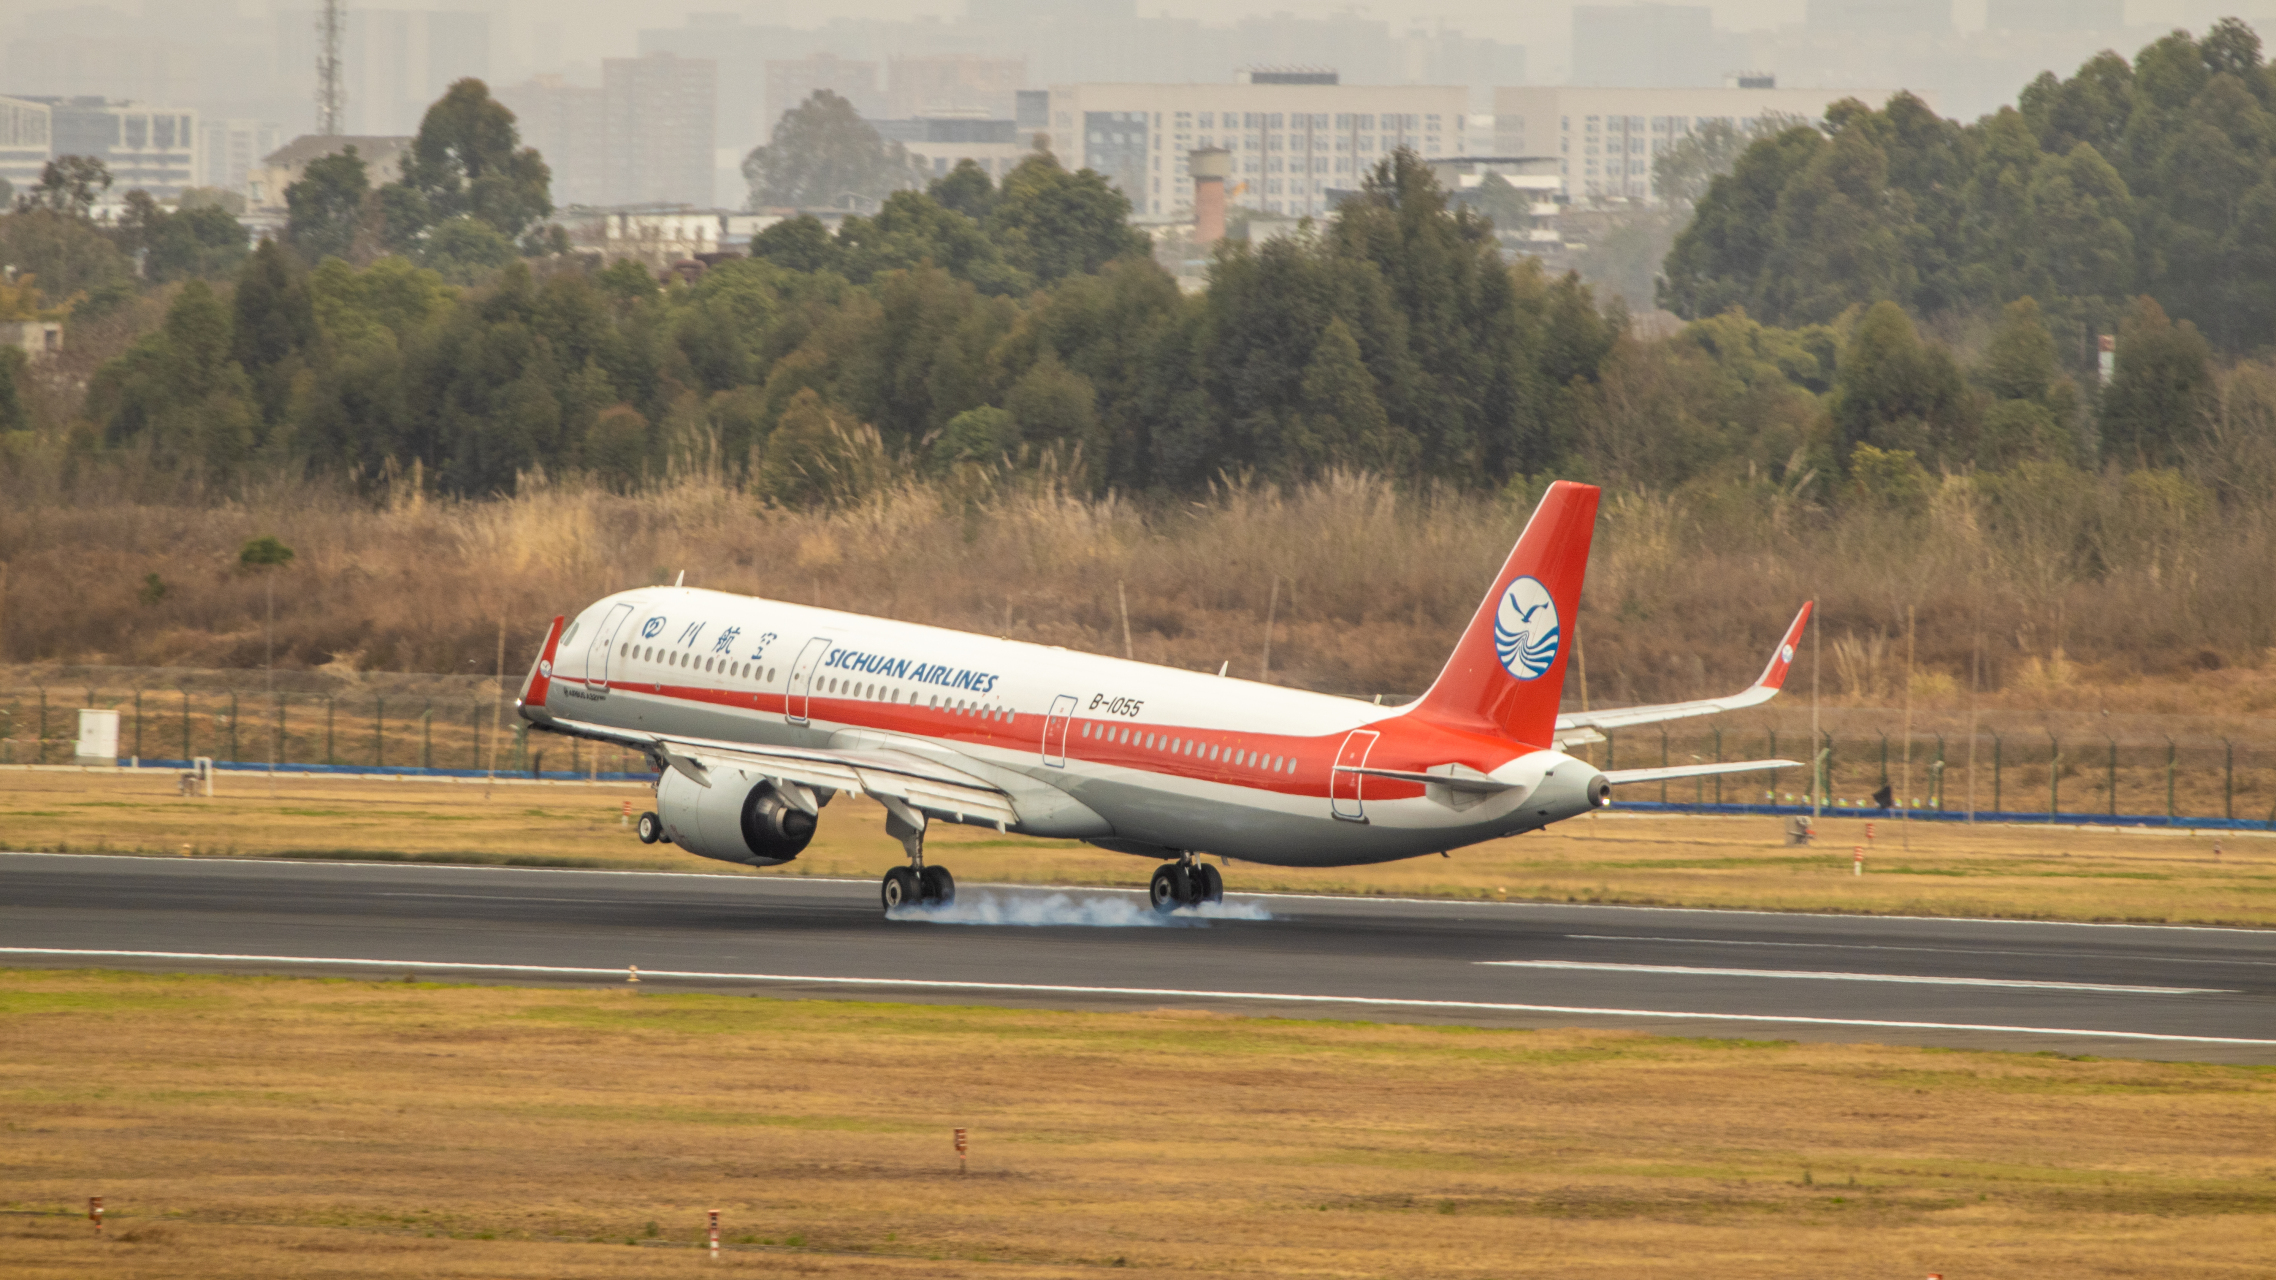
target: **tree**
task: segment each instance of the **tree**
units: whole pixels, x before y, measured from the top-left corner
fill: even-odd
[[[134,296],[133,265],[113,239],[86,220],[54,211],[43,206],[0,217],[0,261],[16,267],[19,273],[36,275],[45,294],[67,308],[76,319],[87,320]]]
[[[839,268],[858,284],[888,270],[905,269],[929,262],[991,294],[1018,294],[1033,287],[1028,275],[1007,265],[1000,251],[971,218],[940,205],[923,192],[903,191],[892,194],[873,220],[851,215],[839,227]]]
[[[892,192],[919,186],[923,171],[900,143],[886,141],[861,117],[849,101],[827,90],[818,90],[802,104],[785,112],[773,129],[768,143],[751,151],[742,164],[753,208],[773,207],[850,209],[883,201]]]
[[[977,222],[983,222],[996,204],[997,192],[988,174],[969,158],[959,161],[949,173],[933,181],[926,191],[936,203]]]
[[[1770,112],[1738,123],[1714,118],[1672,140],[1652,161],[1654,189],[1663,201],[1682,207],[1692,206],[1706,195],[1714,179],[1730,173],[1742,155],[1755,142],[1792,128],[1809,126],[1804,118],[1786,113]]]
[[[112,443],[145,447],[158,463],[223,480],[249,460],[261,437],[247,376],[231,355],[233,337],[229,313],[203,280],[191,280],[180,290],[159,329],[136,342],[125,355],[100,367],[89,391],[88,406]]]
[[[521,146],[513,113],[493,99],[480,79],[468,78],[456,82],[425,112],[419,132],[405,161],[402,186],[424,198],[427,214],[437,224],[462,215],[479,221],[510,242],[520,236],[534,223],[551,213],[549,168],[535,149]]]
[[[418,256],[420,261],[454,283],[468,284],[514,261],[516,257],[515,245],[488,221],[469,215],[460,215],[438,223],[428,231]]]
[[[112,184],[113,179],[105,163],[100,159],[78,155],[63,155],[44,163],[39,182],[24,199],[30,207],[43,208],[81,219],[90,218],[93,207]]]
[[[28,358],[21,348],[11,345],[0,345],[0,433],[28,430],[31,424],[19,392],[19,385],[28,370]]]
[[[145,192],[139,189],[127,193],[126,208],[114,234],[122,249],[141,258],[144,277],[160,282],[196,277],[216,277],[232,273],[248,252],[243,229],[234,216],[215,204],[195,205],[169,213]]]
[[[1287,465],[1297,473],[1316,473],[1331,466],[1353,467],[1395,475],[1405,470],[1413,438],[1395,432],[1377,396],[1373,377],[1362,361],[1358,343],[1341,317],[1326,325],[1302,377],[1301,426]]]
[[[290,185],[285,192],[288,211],[287,238],[311,264],[327,256],[348,257],[370,190],[366,166],[352,143],[337,153],[317,158],[305,166],[301,180]]]
[[[2154,299],[2140,297],[2119,329],[2114,375],[2103,399],[2099,421],[2102,457],[2125,467],[2175,466],[2202,437],[2214,398],[2210,346],[2194,325],[2185,320],[2174,324]]]
[[[842,271],[840,247],[820,221],[808,213],[773,223],[752,238],[750,253],[753,258],[766,260],[786,269],[799,272]]]
[[[1943,349],[1921,341],[1910,318],[1894,302],[1875,303],[1857,322],[1839,356],[1831,407],[1838,434],[1838,445],[1845,460],[1861,445],[1902,452],[1929,465],[1949,465],[1964,459],[1969,425],[1966,389],[1957,366]]]
[[[1074,274],[1094,274],[1114,258],[1147,256],[1151,244],[1143,234],[1129,227],[1130,201],[1094,171],[1066,172],[1048,152],[1024,158],[1004,179],[998,199],[985,224],[991,238],[1001,247],[1005,261],[1043,286]]]
[[[306,365],[297,357],[317,340],[317,328],[305,272],[295,257],[265,237],[239,271],[232,301],[232,355],[251,380],[267,421],[276,422],[284,416],[294,375]]]

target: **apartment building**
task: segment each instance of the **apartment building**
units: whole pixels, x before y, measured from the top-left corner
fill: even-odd
[[[559,208],[613,204],[607,186],[607,95],[605,89],[571,84],[561,75],[539,75],[523,83],[498,89],[496,99],[515,114],[522,143],[538,150],[550,167],[550,199]]]
[[[1462,154],[1468,147],[1465,86],[1343,85],[1332,72],[1255,72],[1231,84],[1071,84],[1050,88],[1050,143],[1063,165],[1096,169],[1130,198],[1135,216],[1146,219],[1174,217],[1191,206],[1186,157],[1195,149],[1217,147],[1231,152],[1227,204],[1294,217],[1327,213],[1329,190],[1355,187],[1367,168],[1402,147],[1426,158]]]
[[[659,52],[636,57],[602,60],[606,117],[607,193],[610,204],[681,203],[708,207],[714,200],[716,62]]]
[[[161,200],[172,200],[200,180],[198,114],[186,108],[148,106],[93,97],[43,97],[0,98],[0,175],[19,187],[36,184],[47,159],[63,155],[80,155],[103,161],[114,181],[107,198],[115,201],[131,190],[140,189]],[[45,132],[44,149],[38,138]]]
[[[999,179],[1033,151],[1031,134],[1021,132],[1015,119],[953,116],[869,121],[885,140],[899,142],[934,177],[944,176],[967,158],[993,179]]]
[[[374,187],[401,180],[402,163],[415,139],[409,136],[303,135],[270,153],[248,169],[243,189],[250,211],[257,215],[264,212],[281,217],[288,208],[287,190],[303,178],[309,165],[320,158],[341,154],[352,146],[365,166],[367,184]]]
[[[244,193],[249,175],[267,156],[282,146],[285,140],[280,126],[270,121],[248,118],[208,118],[201,120],[197,186]]]
[[[1022,57],[989,57],[967,54],[892,57],[888,63],[887,110],[893,119],[955,115],[1012,118],[1017,93],[1026,86],[1026,59]]]
[[[45,165],[52,157],[52,108],[44,102],[12,97],[0,97],[0,178],[20,192],[36,186]]]
[[[1652,157],[1671,143],[1713,120],[1738,125],[1775,114],[1817,121],[1832,103],[1853,96],[1878,104],[1890,95],[1886,90],[1743,88],[1539,88],[1498,88],[1495,92],[1495,153],[1507,156],[1554,157],[1567,199],[1606,198],[1653,200]]]

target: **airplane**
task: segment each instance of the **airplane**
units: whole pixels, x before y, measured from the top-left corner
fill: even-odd
[[[1779,693],[1813,606],[1804,603],[1757,681],[1733,696],[1561,715],[1558,704],[1599,500],[1597,487],[1562,481],[1550,485],[1435,682],[1416,702],[1393,706],[1048,646],[679,585],[619,591],[553,623],[516,702],[520,716],[537,729],[641,750],[658,772],[654,811],[640,816],[638,836],[708,858],[760,868],[793,861],[812,839],[823,808],[839,793],[872,797],[908,861],[885,872],[879,892],[885,910],[953,902],[954,876],[924,856],[925,833],[936,820],[1088,844],[1163,861],[1148,881],[1152,905],[1167,912],[1222,900],[1223,874],[1198,856],[1290,867],[1352,866],[1422,856],[1532,830],[1608,806],[1614,786],[1802,766],[1779,759],[1603,771],[1561,748],[1602,739],[1597,732],[1757,705]]]

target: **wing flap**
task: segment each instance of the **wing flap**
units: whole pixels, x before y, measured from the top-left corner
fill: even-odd
[[[721,767],[737,768],[783,784],[799,808],[806,808],[792,788],[839,791],[898,800],[918,810],[960,821],[976,819],[1001,827],[1021,821],[1006,792],[989,782],[935,761],[895,750],[812,750],[633,732],[584,722],[557,720],[553,723],[566,732],[635,747],[661,758],[667,767],[678,768],[703,785],[710,785],[709,775]]]

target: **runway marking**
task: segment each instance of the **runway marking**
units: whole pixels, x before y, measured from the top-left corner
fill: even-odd
[[[379,897],[433,898],[519,902],[541,902],[622,905],[624,900],[619,898],[585,897],[543,897],[512,894],[477,894],[399,891],[381,891],[370,896]]]
[[[1696,908],[1642,905],[1414,898],[1364,895],[1242,891],[1238,896],[1329,903],[1351,906],[1410,905],[1465,909],[1488,908],[1512,911],[1686,914],[1711,917],[1764,916],[1782,920],[1836,922],[1848,928],[1885,922],[1984,925],[2000,927],[2192,932],[2269,936],[2268,929],[2240,926],[2039,920],[1988,917],[1810,912],[1739,908]],[[876,885],[875,879],[819,876],[761,876],[726,872],[580,868],[518,867],[497,865],[238,857],[201,857],[196,862],[207,865],[241,865],[314,870],[333,868],[424,872],[633,877],[682,877],[753,884]],[[125,860],[164,865],[183,865],[179,859],[135,854],[68,854],[0,850],[0,857]],[[1144,889],[1121,889],[1102,886],[1017,884],[1006,882],[972,882],[972,886],[1024,890],[1078,889],[1143,894]]]
[[[2004,955],[2046,957],[2084,957],[2121,961],[2142,959],[2123,953],[1952,947],[1932,947],[1892,945],[1666,937],[1642,935],[1604,935],[1564,934],[1567,939],[1627,942],[1658,942],[1693,945],[1800,948],[1972,955]],[[2241,965],[2260,967],[2276,967],[2276,961],[2240,960],[2190,956],[2154,957],[2171,963]]]
[[[1152,988],[1134,988],[915,979],[642,970],[641,978],[910,989],[1192,999],[1466,1011],[1507,1012],[1695,1020],[1744,1023],[1983,1032],[2160,1042],[2228,1044],[2276,1048],[2276,1039],[2203,1036],[2091,1029],[1560,1006],[1515,1003]],[[0,948],[1,955],[283,964],[579,977],[622,980],[626,969],[413,960],[34,948]]]
[[[1475,961],[1484,966],[1668,975],[1824,980],[2133,994],[2238,994],[2232,989],[2106,984],[2037,980],[1976,978],[1771,969],[1728,968],[1538,960]]]

